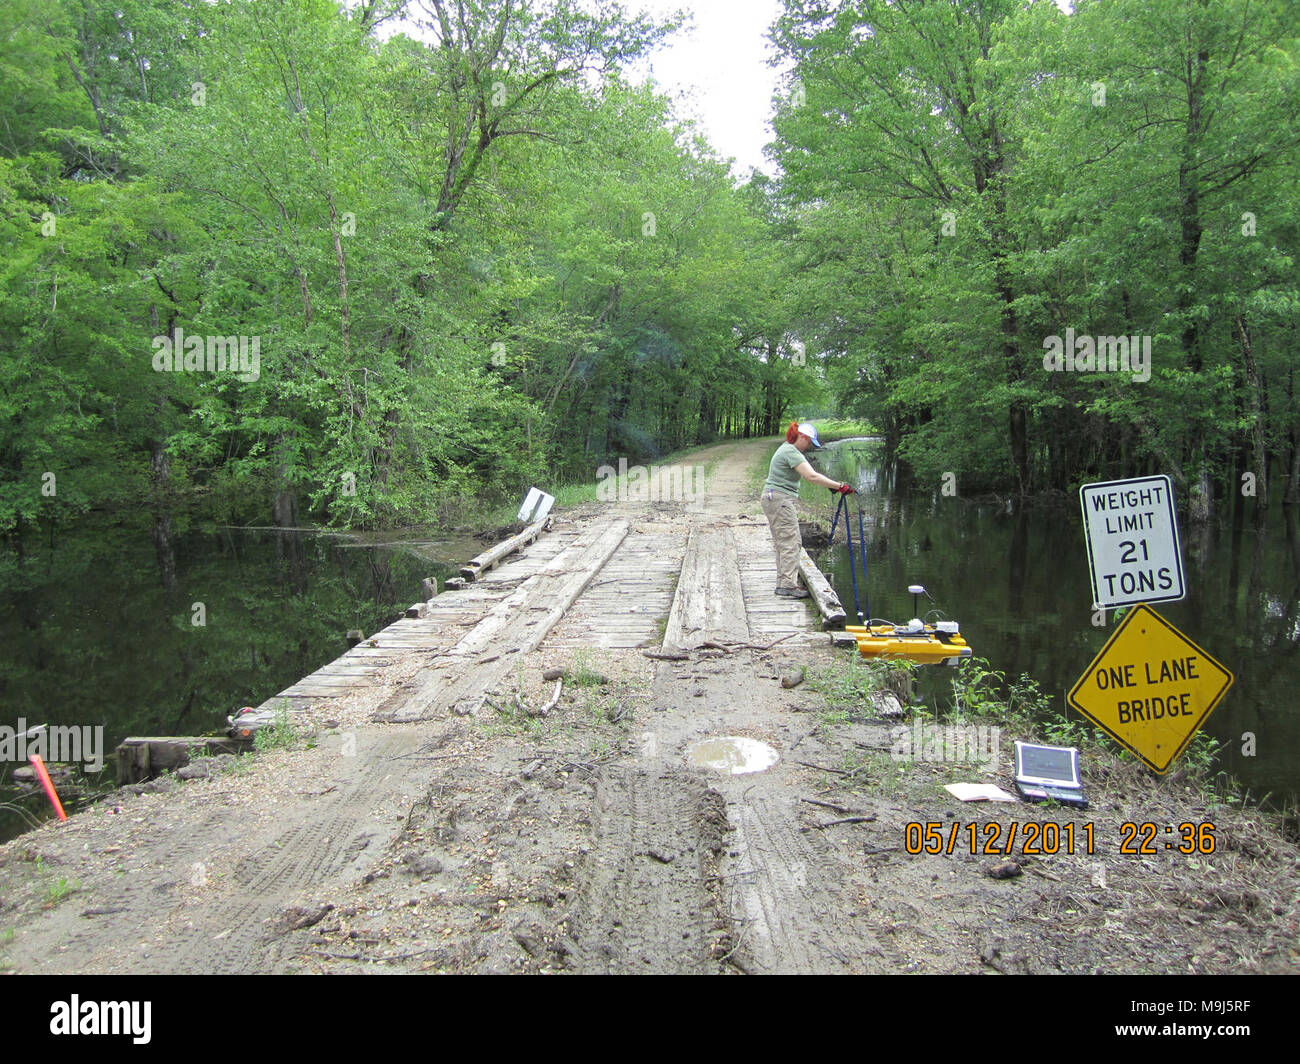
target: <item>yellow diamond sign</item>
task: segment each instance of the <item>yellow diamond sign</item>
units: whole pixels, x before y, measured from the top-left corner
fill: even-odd
[[[1233,674],[1145,604],[1136,605],[1126,616],[1069,694],[1069,702],[1154,770],[1164,774],[1233,683]]]

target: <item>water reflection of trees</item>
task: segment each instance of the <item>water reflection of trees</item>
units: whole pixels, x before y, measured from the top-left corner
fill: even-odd
[[[0,599],[6,603],[0,622],[7,649],[0,665],[0,692],[7,717],[54,724],[104,724],[110,746],[127,734],[197,734],[219,727],[233,708],[262,701],[346,650],[345,632],[354,626],[370,632],[390,622],[403,604],[418,598],[421,578],[446,571],[410,556],[380,549],[339,551],[333,540],[298,531],[243,532],[231,529],[173,534],[174,579],[170,591],[160,576],[154,515],[145,513],[133,527],[87,523],[62,531],[52,540],[31,534],[0,561]],[[194,603],[202,603],[206,624],[193,625]]]

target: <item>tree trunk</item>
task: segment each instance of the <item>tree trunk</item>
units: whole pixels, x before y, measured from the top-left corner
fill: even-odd
[[[1187,81],[1187,130],[1178,177],[1180,197],[1180,241],[1179,258],[1182,284],[1178,288],[1177,305],[1184,322],[1182,342],[1185,365],[1194,373],[1200,374],[1202,367],[1199,329],[1192,311],[1197,295],[1196,270],[1202,226],[1199,216],[1199,143],[1202,130],[1203,76],[1209,54],[1203,49],[1197,52],[1195,67]],[[1191,493],[1189,519],[1194,523],[1209,522],[1213,511],[1213,499],[1208,468],[1207,433],[1194,423],[1191,427],[1195,437],[1191,467],[1196,472],[1196,484]]]
[[[151,445],[150,482],[153,521],[152,532],[158,566],[164,590],[170,595],[177,591],[176,564],[172,527],[170,517],[170,501],[168,493],[170,474],[168,457],[163,442],[157,438]]]
[[[174,543],[170,518],[170,500],[168,492],[170,476],[169,462],[165,447],[164,434],[165,396],[160,393],[154,406],[156,435],[150,444],[150,495],[153,520],[152,534],[162,585],[169,596],[177,589]],[[156,336],[160,326],[156,304],[149,304],[150,323]],[[175,313],[168,318],[167,334],[172,336],[175,325]]]
[[[1269,498],[1268,481],[1268,462],[1266,442],[1264,436],[1263,387],[1257,362],[1254,354],[1251,329],[1243,315],[1237,314],[1235,322],[1243,360],[1247,390],[1246,410],[1250,424],[1250,434],[1255,482],[1254,526],[1258,532],[1264,528]],[[1242,486],[1239,481],[1235,488],[1240,493]]]
[[[298,502],[297,487],[287,454],[287,438],[281,437],[279,444],[279,456],[276,469],[276,480],[272,503],[272,519],[276,529],[276,551],[277,561],[288,566],[291,585],[298,594],[306,592],[305,563],[302,534],[298,529]]]

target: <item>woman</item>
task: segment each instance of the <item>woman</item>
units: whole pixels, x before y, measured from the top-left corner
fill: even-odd
[[[780,445],[772,458],[760,501],[769,525],[776,554],[777,572],[776,595],[793,598],[807,598],[809,593],[798,585],[798,563],[802,546],[795,500],[798,494],[799,478],[841,494],[853,493],[854,489],[847,484],[834,481],[816,472],[803,455],[811,449],[821,449],[816,429],[811,423],[792,422],[786,432],[786,442]]]

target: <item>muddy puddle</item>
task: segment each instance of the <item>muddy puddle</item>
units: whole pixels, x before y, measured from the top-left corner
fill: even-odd
[[[763,742],[747,737],[718,737],[704,740],[693,745],[687,751],[687,759],[694,765],[733,775],[761,772],[769,768],[779,760],[779,755],[774,748]]]

